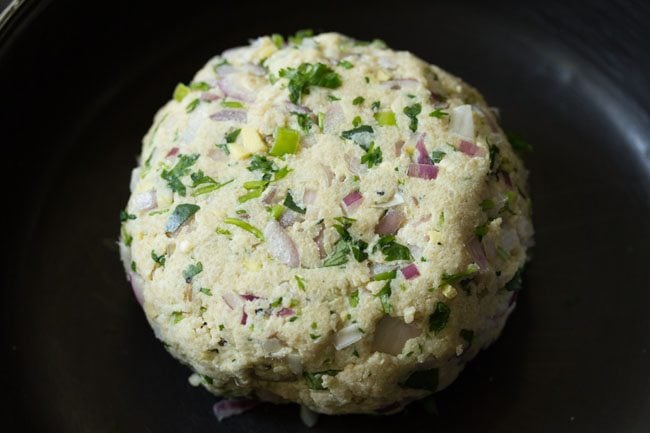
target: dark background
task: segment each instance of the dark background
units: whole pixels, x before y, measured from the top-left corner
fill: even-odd
[[[296,406],[264,406],[244,416],[218,423],[211,414],[212,396],[187,384],[188,370],[171,359],[154,338],[125,281],[114,244],[119,228],[117,213],[127,200],[129,173],[155,110],[168,100],[177,81],[188,81],[210,56],[262,33],[291,33],[300,28],[339,31],[361,39],[383,38],[392,48],[407,49],[478,86],[490,103],[501,108],[505,130],[516,130],[536,146],[526,161],[531,171],[537,246],[518,307],[499,342],[472,363],[458,381],[438,396],[439,417],[431,416],[415,404],[402,414],[386,418],[359,416],[322,418],[314,431],[513,432],[650,432],[650,285],[649,281],[650,201],[650,10],[646,3],[630,1],[592,2],[342,2],[221,2],[213,1],[147,2],[27,1],[0,31],[0,111],[3,194],[2,352],[9,365],[2,367],[3,413],[2,431],[100,432],[304,431]]]

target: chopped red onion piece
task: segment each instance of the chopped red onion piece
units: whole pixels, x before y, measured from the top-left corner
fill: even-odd
[[[221,65],[216,69],[217,74],[221,77],[234,73],[238,72],[238,68],[230,64],[226,63]]]
[[[267,225],[264,231],[264,235],[266,240],[265,244],[271,256],[282,263],[294,268],[300,266],[300,259],[298,251],[295,244],[291,238],[276,221],[270,221]]]
[[[216,94],[208,92],[203,92],[200,97],[200,100],[206,102],[212,102],[216,100],[220,99],[220,96]]]
[[[174,147],[164,156],[167,158],[173,157],[177,155],[180,149],[178,147]]]
[[[276,196],[277,191],[277,187],[273,187],[266,190],[268,191],[265,196],[264,196],[262,201],[266,204],[275,204],[279,202],[280,201],[280,197]]]
[[[362,194],[358,191],[352,191],[342,199],[348,213],[354,212],[361,204],[363,200]]]
[[[406,342],[410,339],[418,336],[422,331],[413,324],[405,324],[402,320],[388,316],[384,316],[377,324],[372,345],[372,350],[393,355],[399,355],[402,351]]]
[[[284,307],[282,308],[275,314],[279,317],[284,317],[291,316],[295,314],[295,312],[293,309]]]
[[[292,225],[297,221],[301,220],[301,215],[296,212],[292,210],[288,209],[285,209],[285,210],[280,218],[278,222],[282,228],[286,228],[291,226]]]
[[[394,147],[394,152],[395,156],[399,156],[401,154],[403,146],[404,146],[405,142],[403,140],[399,140],[395,142]]]
[[[416,144],[416,148],[418,151],[417,164],[433,165],[433,161],[430,158],[427,152],[426,148],[424,144],[424,141],[426,134],[424,133],[420,135],[420,136]]]
[[[287,363],[289,367],[289,368],[293,373],[297,375],[301,375],[303,371],[302,362],[302,360],[299,354],[295,353],[291,353],[287,355]]]
[[[318,235],[313,239],[317,246],[319,254],[319,256],[321,259],[325,258],[327,254],[324,245],[324,227],[325,226],[321,225]]]
[[[382,235],[395,234],[406,220],[406,215],[402,211],[391,208],[386,213],[379,221],[375,228],[375,233]]]
[[[317,197],[317,191],[313,189],[307,188],[304,192],[303,199],[303,203],[306,205],[312,205],[315,201]]]
[[[422,164],[409,164],[407,175],[410,177],[415,177],[430,180],[436,179],[438,172],[438,167],[434,165]]]
[[[489,263],[486,257],[481,243],[478,238],[474,237],[467,245],[467,247],[474,261],[479,267],[483,271],[487,270],[489,266]]]
[[[418,277],[420,274],[419,269],[418,271],[417,265],[412,263],[401,269],[401,271],[403,275],[406,280],[410,280]]]
[[[241,74],[229,74],[219,78],[217,84],[223,93],[228,97],[250,103],[254,102],[256,98],[255,93],[245,87],[241,83]]]
[[[237,308],[241,305],[243,304],[243,302],[240,296],[230,291],[226,291],[222,296],[222,298],[228,307],[233,310]]]
[[[231,121],[241,123],[245,123],[247,120],[247,112],[243,110],[238,110],[234,109],[232,110],[228,109],[226,110],[222,110],[210,115],[210,119],[217,121]]]
[[[241,325],[245,325],[247,324],[247,320],[248,316],[246,312],[244,307],[242,307],[242,314],[240,322]]]
[[[287,109],[290,113],[307,114],[311,114],[312,112],[310,109],[304,106],[295,104],[287,101],[286,105]]]
[[[249,73],[253,75],[259,76],[263,76],[266,75],[266,70],[262,67],[259,65],[252,63],[248,63],[243,66],[244,70]]]
[[[258,400],[244,399],[232,400],[224,399],[213,405],[213,412],[219,421],[232,416],[241,414],[253,408],[259,404]]]
[[[465,140],[461,140],[459,145],[458,148],[459,151],[469,156],[476,156],[481,154],[481,148],[476,145],[473,143]]]
[[[466,104],[453,108],[449,110],[450,118],[449,128],[452,133],[466,140],[474,140],[475,136],[473,118],[471,106]]]
[[[246,301],[252,301],[257,299],[261,299],[259,297],[251,294],[245,294],[239,296]]]

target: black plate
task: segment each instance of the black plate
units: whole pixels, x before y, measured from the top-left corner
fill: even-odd
[[[543,9],[488,2],[485,6],[376,1],[366,4],[331,0],[293,4],[282,2],[97,2],[61,1],[26,2],[0,31],[0,68],[4,206],[3,349],[12,366],[3,370],[3,395],[12,401],[1,427],[14,431],[71,432],[269,432],[306,431],[299,420],[297,406],[263,406],[246,415],[218,423],[210,412],[214,397],[187,384],[188,370],[167,355],[148,327],[124,277],[115,246],[118,230],[118,212],[127,200],[130,171],[154,112],[170,97],[176,81],[186,81],[212,55],[255,36],[273,32],[289,33],[304,27],[340,31],[362,39],[379,37],[395,48],[409,50],[461,76],[482,90],[491,104],[501,107],[505,128],[519,132],[536,146],[527,161],[531,170],[537,245],[518,307],[499,342],[473,362],[455,384],[439,394],[437,418],[416,405],[393,417],[323,417],[314,432],[392,431],[423,432],[650,432],[650,272],[650,120],[648,8],[628,1],[575,8],[556,3]]]

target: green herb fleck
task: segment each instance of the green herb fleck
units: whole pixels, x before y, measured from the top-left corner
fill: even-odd
[[[433,163],[437,164],[438,163],[445,157],[446,153],[442,151],[432,151],[431,154],[431,158]]]
[[[186,283],[189,284],[191,283],[193,278],[197,275],[202,272],[203,268],[203,266],[201,262],[200,261],[195,264],[190,264],[187,269],[183,270],[182,275]]]
[[[238,101],[229,101],[225,100],[221,102],[222,107],[239,109],[244,108],[244,104]]]
[[[304,279],[301,277],[297,275],[294,276],[294,277],[297,283],[298,288],[303,291],[305,291],[305,286]]]
[[[339,75],[326,65],[322,63],[311,64],[307,63],[303,63],[297,68],[288,68],[279,70],[279,76],[283,78],[287,78],[289,82],[288,86],[291,102],[296,103],[300,100],[301,95],[305,94],[309,94],[309,87],[322,87],[331,89],[338,88],[341,84],[341,79]]]
[[[193,100],[186,106],[185,112],[190,113],[196,109],[200,103],[200,99],[199,98],[197,98]]]
[[[276,33],[271,35],[271,39],[274,44],[275,44],[277,48],[282,48],[285,42],[284,37],[281,35]]]
[[[465,340],[468,345],[468,346],[472,344],[474,336],[474,331],[467,329],[461,329],[459,336],[464,340]]]
[[[154,262],[159,265],[164,267],[165,265],[166,260],[166,256],[165,254],[157,255],[153,249],[151,252],[151,257]]]
[[[348,298],[350,306],[353,307],[353,308],[358,306],[359,300],[359,291],[357,290],[349,294]]]
[[[323,384],[322,380],[324,375],[335,376],[339,373],[340,370],[325,370],[327,371],[315,372],[313,373],[303,372],[303,377],[305,380],[307,387],[312,390],[325,390],[327,389]]]
[[[374,111],[380,110],[379,109],[381,105],[380,101],[374,101],[373,103],[372,101],[371,108]],[[394,118],[394,113],[393,116]]]
[[[479,205],[483,211],[486,211],[494,208],[495,206],[495,204],[493,200],[489,199],[485,199],[479,203]]]
[[[475,228],[475,233],[480,241],[482,239],[488,232],[488,228],[487,224],[483,224],[478,226]]]
[[[396,278],[396,270],[391,270],[393,271],[390,271],[378,274],[371,278],[375,281],[391,280]]]
[[[397,124],[395,114],[393,111],[380,111],[374,113],[374,117],[380,126],[394,126]]]
[[[338,66],[340,66],[346,69],[351,69],[354,65],[350,62],[346,60],[341,60],[340,62],[339,60]]]
[[[365,154],[361,158],[361,163],[364,163],[370,168],[381,163],[383,161],[381,148],[375,146],[374,141],[367,150]]]
[[[124,223],[125,222],[129,220],[133,220],[137,218],[136,215],[130,214],[128,214],[125,210],[121,210],[119,214],[120,222]]]
[[[301,208],[295,203],[290,191],[288,191],[284,201],[283,204],[288,208],[292,210],[301,214],[305,214],[307,209]]]
[[[200,287],[199,292],[205,294],[207,296],[212,296],[212,293],[210,289],[208,288],[201,288]]]
[[[377,294],[377,296],[381,302],[382,310],[385,314],[390,314],[392,311],[392,306],[390,302],[390,298],[392,294],[391,287],[390,288],[391,281],[389,280]]]
[[[179,102],[183,100],[186,95],[190,93],[190,88],[185,85],[182,83],[178,83],[174,91],[173,96],[174,100],[178,101]]]
[[[445,328],[448,322],[451,310],[445,303],[441,302],[437,302],[435,306],[434,311],[429,318],[429,331],[433,332],[436,334],[441,331]]]
[[[505,286],[506,290],[516,292],[522,290],[523,286],[523,277],[522,279],[524,267],[523,269],[523,267],[517,270],[513,277]]]
[[[166,224],[165,229],[166,234],[170,235],[179,229],[182,224],[183,224],[201,208],[197,205],[191,204],[181,204],[177,205],[173,212],[169,217]]]
[[[161,178],[167,181],[167,185],[172,191],[177,193],[181,196],[186,196],[186,186],[182,183],[181,178],[189,173],[191,165],[192,167],[199,157],[199,154],[186,155],[182,154],[178,156],[178,160],[174,167],[170,170],[163,170],[161,173]]]
[[[354,98],[352,102],[353,105],[358,105],[363,104],[363,103],[365,100],[366,99],[360,96],[358,96]]]
[[[252,234],[258,239],[263,241],[264,239],[263,233],[259,229],[244,221],[240,219],[234,218],[225,218],[223,223],[236,226]]]
[[[410,106],[405,107],[403,111],[405,115],[407,115],[410,119],[409,127],[414,133],[417,129],[418,125],[418,121],[417,117],[421,112],[421,104],[417,103]]]
[[[436,109],[429,114],[430,117],[434,117],[440,119],[444,117],[444,116],[448,116],[448,113],[440,109]]]
[[[179,311],[176,311],[172,313],[172,318],[173,324],[176,324],[183,320],[185,317],[184,318],[184,313]]]
[[[381,236],[379,240],[373,249],[373,251],[380,250],[383,254],[386,261],[405,260],[413,260],[412,256],[409,249],[405,246],[400,244],[395,241],[395,235],[387,235],[385,236]]]
[[[296,45],[300,45],[305,38],[309,38],[313,36],[313,34],[314,34],[312,29],[301,29],[296,32],[295,35],[291,36],[288,37],[290,43]]]

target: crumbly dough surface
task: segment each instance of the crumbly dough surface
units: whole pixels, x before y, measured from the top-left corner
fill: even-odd
[[[479,92],[458,78],[406,52],[392,51],[379,42],[362,43],[333,32],[282,44],[265,36],[214,58],[156,114],[153,126],[144,138],[139,167],[133,171],[132,193],[123,217],[120,245],[126,271],[152,328],[171,353],[201,376],[201,384],[213,393],[230,397],[249,396],[276,402],[297,402],[321,413],[389,413],[450,384],[468,361],[497,338],[515,305],[520,273],[533,235],[526,171]]]

